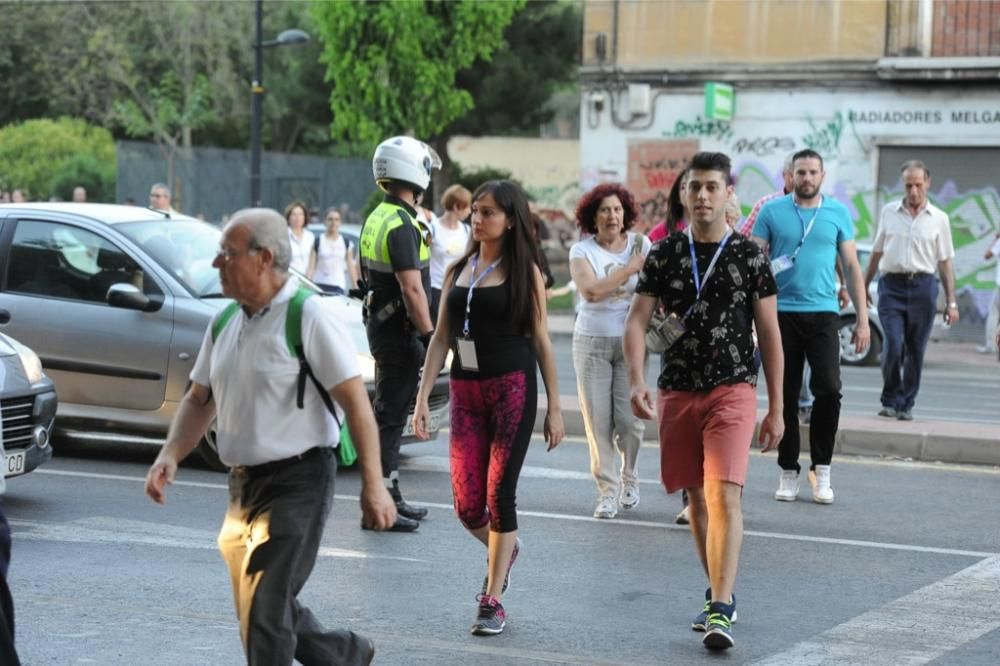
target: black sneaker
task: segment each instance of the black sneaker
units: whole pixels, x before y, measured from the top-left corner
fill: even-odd
[[[478,595],[479,604],[478,613],[476,621],[471,628],[471,633],[475,635],[496,635],[501,633],[505,626],[505,621],[506,617],[504,608],[497,598],[487,595]]]
[[[706,626],[710,612],[711,603],[711,588],[706,589],[705,598],[706,600],[702,612],[697,615],[692,622],[691,628],[696,631],[706,631]],[[731,603],[728,605],[731,609],[730,622],[735,623],[737,619],[735,594],[731,594]]]
[[[509,586],[511,570],[519,554],[521,546],[521,540],[517,538],[512,552],[511,559],[508,566],[502,588],[501,594],[505,594]],[[479,596],[486,596],[488,585],[488,574],[484,578],[481,591]]]
[[[735,612],[733,605],[720,602],[711,602],[705,628],[705,635],[703,639],[703,644],[706,648],[714,650],[723,650],[733,647],[735,643],[732,628],[732,618]]]

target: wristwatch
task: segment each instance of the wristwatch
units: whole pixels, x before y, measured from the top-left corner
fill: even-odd
[[[957,310],[958,306],[957,302],[949,302],[948,305],[949,308],[953,308]]]

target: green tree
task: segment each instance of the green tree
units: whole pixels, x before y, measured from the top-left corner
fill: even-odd
[[[504,2],[399,0],[392,2],[369,0],[362,2],[329,2],[313,0],[312,9],[324,48],[321,60],[326,66],[326,80],[331,84],[330,103],[334,115],[330,131],[335,140],[349,142],[370,151],[380,140],[396,134],[411,134],[426,141],[439,136],[451,122],[474,109],[473,95],[456,86],[456,72],[471,66],[477,59],[488,60],[502,43],[503,31],[525,0]],[[447,158],[445,146],[437,144],[443,160]]]
[[[0,128],[0,187],[27,189],[34,199],[44,200],[54,196],[66,196],[52,188],[62,186],[67,173],[79,175],[84,186],[91,182],[95,197],[113,193],[116,160],[114,142],[109,130],[89,125],[81,119],[62,118],[57,120],[44,119],[32,120]],[[96,176],[96,182],[82,179],[85,171]],[[81,156],[89,156],[91,164],[81,165]]]
[[[537,135],[540,126],[553,118],[555,111],[550,102],[557,91],[576,87],[582,35],[581,4],[564,0],[533,0],[517,13],[504,33],[504,43],[488,62],[480,60],[456,74],[456,85],[470,93],[475,100],[476,110],[457,119],[447,129],[447,135]]]

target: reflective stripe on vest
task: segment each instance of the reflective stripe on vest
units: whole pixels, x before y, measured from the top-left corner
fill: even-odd
[[[394,273],[388,245],[388,236],[390,232],[407,224],[414,226],[420,238],[424,238],[421,231],[406,209],[393,203],[383,202],[371,213],[365,222],[359,242],[361,263],[369,270],[385,273]],[[430,258],[430,247],[421,239],[419,250],[419,259],[421,268],[429,264]]]

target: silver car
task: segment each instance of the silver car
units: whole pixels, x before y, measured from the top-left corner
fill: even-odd
[[[57,407],[57,398],[52,382],[43,372],[40,360],[33,350],[10,337],[0,333],[0,429],[0,448],[4,453],[2,460],[4,478],[21,475],[31,471],[51,459],[52,451],[49,445],[49,437]],[[4,316],[0,310],[0,322]]]
[[[221,293],[217,271],[211,266],[222,235],[219,228],[192,218],[136,207],[100,204],[40,203],[0,205],[0,284],[0,328],[31,344],[59,393],[59,407],[55,425],[57,432],[100,431],[163,438],[188,384],[188,377],[211,317],[229,302]],[[342,297],[325,296],[324,303],[336,309],[350,330],[370,393],[373,389],[374,371],[357,301]],[[449,414],[447,376],[440,376],[431,399],[432,425],[445,423]],[[219,465],[209,436],[201,448],[202,456],[215,467]]]

